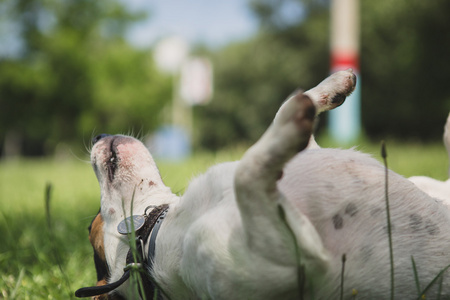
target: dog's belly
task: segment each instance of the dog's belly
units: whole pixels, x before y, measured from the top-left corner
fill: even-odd
[[[316,299],[337,299],[341,286],[342,255],[346,256],[344,280],[344,295],[351,295],[353,289],[358,292],[357,299],[379,299],[388,298],[390,294],[390,265],[385,202],[384,167],[368,156],[355,151],[320,149],[302,152],[289,162],[278,185],[280,189],[301,213],[307,216],[318,233],[330,257],[329,269],[310,282],[306,279],[306,300],[310,294]],[[163,246],[174,252],[174,256],[181,257],[180,264],[174,264],[169,255],[161,265],[172,265],[173,269],[161,270],[161,282],[176,282],[178,287],[172,299],[194,299],[200,295],[189,295],[194,289],[207,298],[226,299],[244,295],[249,299],[268,299],[275,297],[286,299],[297,299],[296,272],[295,267],[278,266],[259,257],[254,253],[247,253],[245,237],[242,230],[242,220],[233,195],[233,177],[236,163],[228,163],[213,168],[192,183],[183,197],[182,205],[174,216],[178,221],[168,219],[161,233],[178,231],[180,236],[173,236],[173,244]],[[439,202],[429,197],[407,180],[393,172],[389,172],[389,191],[396,283],[395,293],[408,299],[417,297],[411,258],[414,257],[422,289],[450,262],[450,244],[448,240],[450,219],[447,209]],[[445,276],[441,295],[450,295],[450,290]],[[439,286],[435,285],[434,290],[426,294],[430,299]],[[176,244],[182,242],[182,247],[175,251]]]
[[[330,272],[324,277],[324,285],[322,291],[333,291],[325,297],[335,298],[340,287],[340,273],[342,269],[342,255],[346,255],[344,288],[348,291],[355,289],[358,293],[357,299],[373,299],[381,296],[378,291],[384,291],[387,299],[390,293],[390,265],[385,193],[385,168],[367,155],[355,151],[331,149],[321,149],[302,152],[293,159],[285,168],[285,175],[279,184],[279,188],[300,211],[308,216],[319,234],[325,247],[329,251],[331,258]],[[411,299],[417,296],[411,257],[413,257],[417,266],[422,289],[444,268],[450,264],[449,226],[450,222],[449,211],[441,202],[429,197],[403,177],[390,171],[388,175],[389,181],[388,185],[395,270],[396,294],[409,295]],[[449,295],[450,290],[444,279],[443,295]],[[377,294],[371,295],[374,290]],[[436,283],[434,291],[438,288]]]

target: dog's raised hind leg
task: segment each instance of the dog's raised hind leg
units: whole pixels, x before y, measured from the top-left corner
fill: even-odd
[[[308,96],[298,93],[286,103],[273,123],[257,143],[247,151],[238,166],[235,175],[235,191],[238,204],[249,250],[280,266],[293,266],[300,260],[305,267],[306,271],[323,272],[327,265],[328,258],[318,233],[305,215],[289,204],[277,187],[277,181],[281,178],[284,165],[298,152],[302,150],[307,146],[311,133],[315,116],[315,106]],[[279,205],[283,207],[286,214],[287,226],[280,216]],[[298,248],[300,252],[300,259],[296,255]],[[295,238],[294,240],[290,231],[294,232]]]

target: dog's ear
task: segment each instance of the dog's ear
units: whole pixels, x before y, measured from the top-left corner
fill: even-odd
[[[104,223],[100,211],[96,216],[91,223],[89,227],[89,239],[94,251],[94,260],[97,276],[97,285],[103,285],[107,283],[106,280],[109,272],[108,267],[106,261],[104,247],[104,238],[103,225]]]

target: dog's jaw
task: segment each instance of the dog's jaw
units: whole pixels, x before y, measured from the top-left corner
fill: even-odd
[[[107,136],[96,142],[91,151],[91,162],[101,189],[101,214],[104,221],[104,236],[105,256],[110,272],[110,282],[119,279],[123,273],[126,254],[129,248],[127,240],[117,232],[117,225],[125,218],[131,215],[140,215],[144,213],[145,208],[151,205],[158,205],[166,203],[174,203],[178,199],[163,182],[158,169],[150,153],[141,142],[133,138],[126,136],[116,135],[118,136]]]

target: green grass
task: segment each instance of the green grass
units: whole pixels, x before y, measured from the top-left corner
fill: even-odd
[[[77,288],[95,284],[96,278],[93,262],[93,253],[88,240],[88,226],[100,207],[100,192],[96,178],[86,157],[86,161],[76,160],[24,159],[0,162],[0,298],[11,299],[70,299]],[[220,154],[200,153],[181,163],[159,162],[159,167],[165,182],[175,193],[182,193],[190,179],[206,170],[208,166],[217,162],[238,159],[243,151],[234,150]],[[47,183],[52,183],[50,210],[53,232],[49,231],[45,211],[45,191]],[[58,256],[62,261],[62,273],[57,263]]]
[[[91,247],[88,240],[87,228],[99,208],[100,194],[97,181],[89,163],[78,160],[20,159],[0,162],[0,298],[11,299],[67,299],[74,298],[73,293],[77,288],[95,284],[96,279]],[[446,180],[448,161],[444,147],[439,144],[425,145],[412,143],[404,145],[387,140],[388,159],[390,168],[405,176],[418,175],[425,175]],[[220,154],[198,153],[188,160],[181,163],[159,162],[160,170],[165,182],[177,193],[182,193],[190,179],[206,170],[211,165],[218,162],[238,159],[243,151],[238,149],[219,153]],[[52,184],[50,208],[52,232],[48,227],[45,209],[45,189],[48,182]],[[381,161],[379,144],[365,143],[357,149],[372,154]],[[58,257],[61,262],[61,269],[58,263]],[[321,144],[327,146],[326,141]]]

